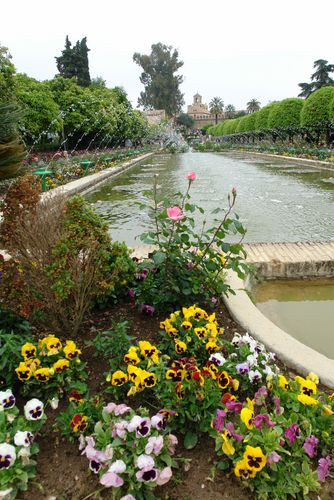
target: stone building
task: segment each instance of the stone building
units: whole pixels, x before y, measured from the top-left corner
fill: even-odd
[[[147,110],[143,111],[144,116],[147,118],[149,124],[152,125],[158,124],[166,120],[166,115],[165,110],[157,110],[153,109],[155,110]]]
[[[194,122],[193,128],[199,129],[203,127],[204,125],[209,124],[216,124],[216,114],[211,114],[208,108],[208,105],[202,102],[202,97],[200,94],[196,93],[193,98],[193,103],[187,106],[187,114],[193,118]],[[224,113],[222,113],[217,115],[218,122],[221,122],[224,118]]]

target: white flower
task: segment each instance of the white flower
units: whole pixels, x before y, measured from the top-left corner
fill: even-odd
[[[12,488],[11,488],[4,490],[0,490],[0,499],[4,499],[12,492]]]
[[[33,435],[31,432],[27,431],[17,431],[14,437],[14,442],[16,446],[22,446],[27,447],[31,445],[33,441]]]
[[[162,415],[154,415],[151,419],[151,423],[152,427],[157,429],[159,430],[162,428],[164,420]]]
[[[7,415],[7,420],[10,424],[11,423],[15,420],[16,416],[16,415],[10,413],[8,414]]]
[[[11,390],[9,389],[5,390],[7,391],[0,391],[0,406],[1,408],[6,410],[12,408],[15,404],[15,398]]]
[[[254,370],[251,370],[248,375],[249,376],[249,380],[253,383],[253,382],[257,382],[262,379],[262,375],[258,370],[252,371]]]
[[[24,407],[24,413],[27,420],[38,420],[42,418],[44,413],[44,404],[39,400],[35,398],[34,398],[30,400],[29,400]]]
[[[122,497],[121,498],[120,500],[136,500],[134,496],[130,494],[128,494]]]
[[[57,397],[53,397],[50,401],[51,408],[54,410],[56,410],[58,408],[59,402],[59,398]]]
[[[247,356],[247,361],[250,366],[251,367],[257,364],[258,360],[257,358],[257,354],[255,353],[253,354],[251,354]]]
[[[232,340],[232,344],[236,346],[239,346],[239,344],[241,340],[241,336],[240,334],[236,332],[234,335],[233,339]]]
[[[23,465],[28,465],[30,462],[29,458],[30,456],[30,448],[23,448],[25,447],[21,448],[19,452],[18,453],[18,457],[20,457]]]
[[[120,474],[126,471],[126,465],[123,460],[117,460],[109,467],[108,472],[113,472],[117,474]]]
[[[269,378],[274,376],[275,374],[271,368],[271,367],[267,365],[264,369],[265,374],[267,375],[267,379],[269,379]]]
[[[216,364],[218,365],[216,366],[221,366],[227,361],[221,353],[214,353],[213,355],[212,353],[209,359],[209,360]]]
[[[136,460],[135,462],[136,466],[140,469],[147,468],[153,468],[155,464],[154,459],[150,456],[145,454],[141,454]]]
[[[108,460],[112,460],[113,456],[114,449],[113,448],[111,444],[108,444],[107,447],[106,446],[104,453],[105,451],[106,459]]]
[[[5,443],[1,443],[0,446],[0,471],[4,469],[7,469],[13,465],[16,459],[16,454],[15,447],[9,444]]]
[[[141,423],[143,419],[140,416],[136,415],[135,415],[128,424],[127,428],[129,432],[132,432],[136,430],[137,428]]]

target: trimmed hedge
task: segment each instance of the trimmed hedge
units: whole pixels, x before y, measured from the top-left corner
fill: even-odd
[[[331,103],[334,98],[334,86],[327,86],[321,88],[310,95],[306,100],[303,108],[301,114],[301,125],[306,127],[322,125],[329,125],[331,120],[331,113],[330,107]],[[332,116],[332,124],[334,122]]]
[[[257,112],[255,128],[258,131],[270,129],[269,128],[268,122],[270,114],[275,108],[279,103],[276,101],[268,104],[262,108]]]
[[[237,133],[250,132],[255,130],[255,126],[257,114],[257,112],[256,112],[243,116],[237,126],[236,131]]]
[[[279,102],[271,108],[268,119],[268,128],[273,129],[285,128],[292,127],[296,128],[300,126],[300,117],[304,104],[304,99],[298,98],[288,98]]]

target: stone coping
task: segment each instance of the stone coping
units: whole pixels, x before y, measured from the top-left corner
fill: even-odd
[[[85,176],[79,179],[70,182],[64,185],[59,186],[42,194],[41,199],[44,200],[47,198],[59,195],[71,196],[78,193],[85,194],[95,189],[105,183],[111,178],[115,177],[134,166],[138,163],[158,153],[156,151],[152,152],[146,153],[123,163],[119,166],[114,167],[110,167],[93,174]]]
[[[251,156],[256,156],[272,158],[277,158],[296,162],[310,166],[326,170],[334,170],[334,163],[320,160],[316,160],[304,158],[287,156],[281,155],[277,155],[269,153],[264,153],[240,150],[238,149],[233,149],[225,151],[216,151],[216,153],[222,153],[227,154],[230,152],[239,153]]]
[[[233,270],[227,270],[227,282],[235,292],[235,295],[223,296],[224,302],[234,320],[258,341],[263,343],[268,349],[276,353],[279,359],[291,368],[304,375],[313,372],[317,374],[321,382],[330,388],[334,388],[334,360],[329,358],[300,342],[266,318],[252,302],[247,293],[245,284],[237,275]]]

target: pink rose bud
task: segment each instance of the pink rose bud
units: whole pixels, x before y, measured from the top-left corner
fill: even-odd
[[[195,171],[190,171],[187,176],[187,179],[190,181],[195,181],[197,177],[197,175]]]
[[[234,197],[236,196],[237,192],[237,191],[236,187],[233,187],[232,189],[232,193]]]
[[[171,207],[167,208],[167,214],[169,218],[170,219],[174,221],[178,221],[184,218],[184,215],[182,211],[178,206],[173,206],[175,207]]]

